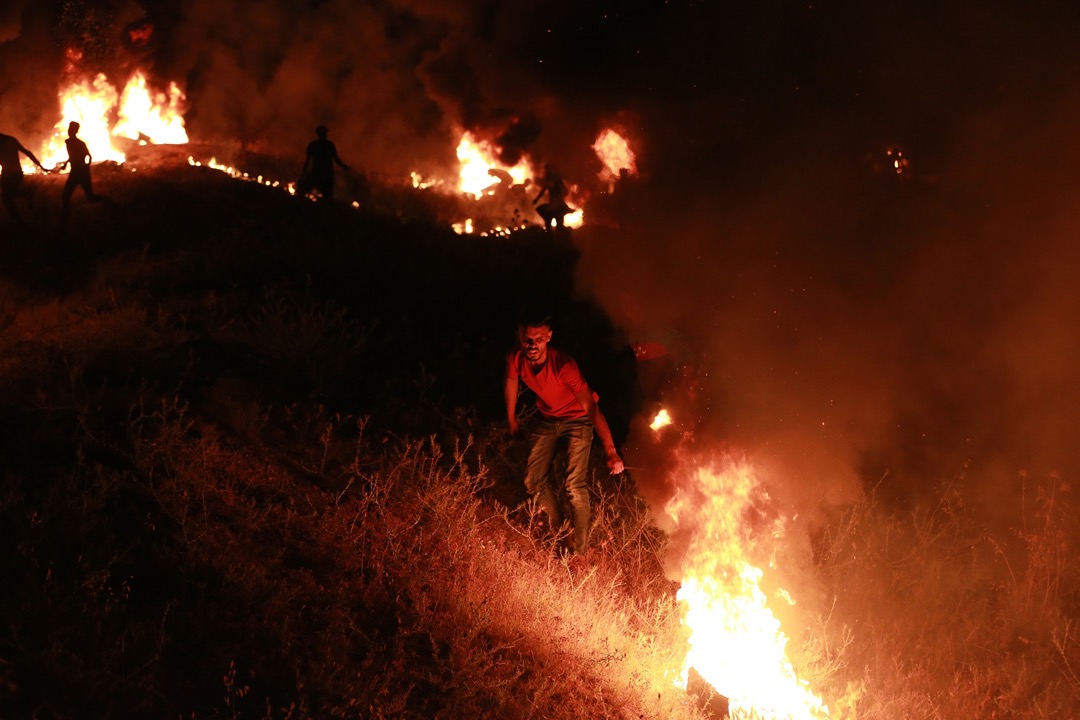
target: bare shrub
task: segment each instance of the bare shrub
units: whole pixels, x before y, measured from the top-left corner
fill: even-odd
[[[350,366],[364,353],[369,333],[368,326],[351,318],[346,309],[313,297],[309,287],[300,292],[273,287],[266,289],[262,302],[256,306],[235,331],[238,338],[249,344],[268,366],[295,378],[320,393],[327,392],[343,381]]]

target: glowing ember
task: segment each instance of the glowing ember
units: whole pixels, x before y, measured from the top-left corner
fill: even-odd
[[[141,139],[156,144],[187,144],[188,138],[181,113],[184,97],[176,83],[170,83],[168,93],[158,93],[153,99],[147,86],[146,79],[141,72],[136,72],[129,81],[121,98],[119,112],[119,121],[112,131],[113,135],[136,140]]]
[[[603,164],[599,177],[608,184],[610,190],[614,188],[615,182],[625,173],[631,175],[637,175],[636,157],[627,140],[615,130],[606,129],[598,135],[592,147]]]
[[[767,599],[760,587],[762,571],[748,561],[745,549],[752,543],[743,517],[758,493],[756,477],[749,464],[724,460],[721,467],[700,467],[687,478],[666,508],[681,532],[689,532],[689,543],[683,562],[683,579],[677,597],[687,608],[684,621],[691,631],[690,648],[683,672],[684,683],[692,667],[729,701],[731,719],[761,718],[813,720],[830,716],[822,701],[798,677],[786,654],[788,639],[766,603]]]
[[[896,174],[902,175],[907,171],[910,166],[908,159],[904,155],[903,151],[898,148],[890,148],[885,152],[892,164],[892,167]]]
[[[495,153],[486,141],[476,141],[470,133],[464,132],[457,148],[456,154],[461,165],[459,189],[465,193],[471,194],[478,199],[488,192],[490,188],[498,186],[499,182],[490,170],[503,171],[509,174],[515,184],[520,184],[533,177],[533,170],[525,157],[512,167],[507,167],[497,161]]]
[[[413,171],[410,174],[410,183],[413,188],[423,190],[441,185],[443,181],[436,179],[432,179],[424,178],[419,172]]]
[[[213,156],[206,163],[194,159],[194,157],[188,156],[188,164],[194,167],[206,167],[223,173],[235,179],[253,182],[273,188],[282,188],[291,195],[296,195],[295,183],[269,179],[260,174],[255,176],[231,166],[218,162]],[[354,201],[353,206],[359,207]]]
[[[672,424],[672,419],[667,409],[661,408],[656,415],[649,427],[654,431],[658,431],[662,428]]]

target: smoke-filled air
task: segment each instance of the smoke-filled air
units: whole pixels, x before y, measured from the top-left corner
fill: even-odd
[[[281,323],[295,297],[322,334],[290,358],[280,378],[307,366],[316,390],[260,396],[246,416],[297,424],[307,401],[325,426],[322,461],[282,462],[281,476],[330,477],[336,428],[375,455],[401,441],[401,464],[431,481],[447,457],[476,484],[450,517],[484,518],[447,557],[512,548],[495,563],[461,570],[443,601],[426,600],[435,580],[373,591],[369,602],[400,603],[378,622],[400,629],[432,607],[446,613],[409,636],[423,647],[423,682],[404,672],[383,688],[320,684],[347,717],[467,717],[483,706],[495,717],[552,717],[558,701],[500,688],[472,706],[456,694],[466,652],[436,632],[470,617],[496,671],[592,656],[602,631],[665,657],[608,648],[623,663],[582,675],[602,691],[574,712],[596,718],[594,701],[618,704],[617,717],[846,718],[971,717],[1072,717],[1080,706],[1080,646],[1073,623],[1080,588],[1073,546],[1079,538],[1071,484],[1080,472],[1080,202],[1079,6],[1073,1],[945,0],[941,2],[618,0],[247,0],[6,0],[0,8],[0,126],[39,157],[22,161],[28,182],[53,194],[73,119],[93,154],[96,187],[107,194],[99,231],[119,247],[150,199],[151,180],[209,168],[267,185],[266,211],[228,213],[213,249],[280,241],[284,251],[214,280],[162,327],[191,329],[200,313],[219,323],[175,352],[197,366],[205,344],[254,347],[269,376],[257,324],[225,315]],[[545,567],[576,582],[582,570],[541,542],[532,494],[522,484],[527,453],[504,413],[505,352],[515,346],[514,317],[538,299],[554,307],[551,345],[576,355],[620,448],[615,465],[594,442],[591,472],[598,554],[646,547],[654,565],[618,558],[588,580],[628,589],[630,606],[597,605],[592,627],[617,617],[633,630],[564,630],[589,649],[529,654],[546,624]],[[16,264],[4,283],[19,288],[24,269],[38,280],[4,300],[0,333],[31,326],[18,303],[63,284],[68,299],[108,281],[147,292],[182,292],[228,251],[177,263],[183,278],[138,282],[88,256],[71,272],[48,268],[65,246],[1,239]],[[323,486],[328,514],[363,486],[387,548],[411,534],[390,508],[395,463],[365,465],[358,448]],[[309,141],[328,132],[337,150],[337,186],[310,188],[299,177]],[[481,625],[468,586],[501,587],[491,606],[526,608],[534,624]],[[225,402],[226,380],[183,381],[172,400]],[[178,448],[228,435],[204,418],[183,426]],[[288,291],[265,290],[257,310],[243,311],[237,288],[275,283],[293,272]],[[0,689],[30,682],[3,668],[28,664],[0,656]],[[605,693],[624,681],[645,699],[640,707]],[[296,706],[321,714],[293,668]],[[472,537],[491,518],[506,525],[505,540]],[[409,434],[443,444],[428,465]],[[157,482],[160,455],[146,465],[133,449],[130,464]],[[623,513],[639,501],[645,522],[634,536]],[[422,514],[450,496],[425,484]],[[405,640],[397,647],[397,671],[416,664]],[[168,316],[167,302],[146,301],[148,319]],[[379,409],[393,408],[401,426],[380,427]],[[142,406],[125,417],[169,424]],[[514,549],[521,543],[546,558],[543,568]],[[361,365],[363,380],[331,379]],[[507,580],[537,571],[526,590]],[[365,559],[357,580],[376,588]],[[630,605],[662,610],[644,621]],[[413,405],[438,404],[425,418]]]

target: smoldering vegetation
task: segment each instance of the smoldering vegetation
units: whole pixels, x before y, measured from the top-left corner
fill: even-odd
[[[767,498],[744,523],[761,540],[769,590],[787,589],[796,605],[775,601],[797,669],[840,717],[1074,717],[1080,709],[1076,540],[1077,333],[1074,90],[1068,86],[1073,10],[1052,1],[1020,16],[1004,3],[950,3],[939,8],[807,6],[793,20],[771,5],[719,26],[697,22],[690,3],[620,20],[615,33],[527,4],[481,3],[454,19],[438,4],[263,3],[254,14],[198,2],[10,4],[0,11],[0,118],[33,148],[52,126],[57,78],[69,78],[60,44],[116,72],[150,65],[157,80],[185,80],[192,136],[289,178],[289,157],[318,121],[329,124],[343,157],[373,178],[363,211],[321,207],[177,161],[138,173],[95,167],[97,187],[121,203],[117,210],[77,203],[70,232],[57,230],[59,180],[41,177],[27,228],[0,224],[1,571],[0,714],[13,717],[701,717],[717,705],[673,688],[687,640],[675,598],[679,550],[665,533],[664,503],[684,478],[684,449],[748,454],[760,472]],[[517,307],[540,300],[556,310],[558,342],[580,358],[634,470],[614,480],[595,466],[598,552],[585,564],[566,562],[522,500],[522,446],[504,436],[499,381]],[[643,173],[590,200],[587,228],[562,237],[524,230],[508,238],[459,237],[448,230],[433,198],[377,182],[417,169],[450,177],[459,126],[559,162],[568,176],[592,178],[591,138],[622,111]],[[638,341],[663,344],[670,372],[654,385],[630,349]],[[660,442],[646,424],[662,400],[677,423]],[[781,519],[788,535],[766,543]],[[587,31],[600,45],[568,41]],[[145,46],[130,38],[153,25]]]

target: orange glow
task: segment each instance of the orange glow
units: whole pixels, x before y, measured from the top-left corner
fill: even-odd
[[[410,174],[410,183],[413,188],[424,190],[441,185],[443,181],[436,179],[432,179],[426,178],[418,172],[412,171]]]
[[[730,717],[815,720],[829,717],[828,709],[797,674],[787,656],[788,639],[770,608],[761,586],[763,571],[751,563],[747,555],[752,539],[743,518],[755,499],[762,496],[755,473],[749,462],[726,459],[690,471],[665,509],[678,526],[678,532],[690,536],[682,566],[682,582],[676,598],[684,604],[684,622],[690,630],[690,647],[682,673],[685,684],[691,666],[721,694],[729,699]],[[778,592],[779,600],[791,602],[787,593]]]
[[[901,149],[896,147],[887,149],[886,154],[891,164],[893,171],[898,175],[902,175],[909,169],[910,165],[908,160]]]
[[[509,173],[515,184],[521,184],[533,177],[533,171],[528,159],[523,157],[515,166],[507,167],[497,161],[495,152],[487,141],[476,141],[470,133],[464,132],[457,148],[456,153],[461,166],[459,188],[463,192],[472,195],[478,199],[491,193],[491,189],[499,184],[497,179],[488,170],[501,170]]]
[[[584,224],[584,210],[580,207],[564,217],[564,225],[569,228],[581,228]]]
[[[69,86],[59,93],[61,110],[54,134],[42,149],[39,158],[45,167],[54,167],[68,159],[65,144],[70,121],[77,121],[80,125],[79,136],[87,145],[95,162],[108,161],[123,163],[126,159],[125,153],[113,144],[113,137],[124,137],[154,143],[182,144],[188,141],[180,111],[184,96],[175,83],[171,83],[168,95],[160,94],[151,99],[143,73],[135,72],[121,95],[101,72],[91,81],[85,79]],[[32,167],[24,164],[24,170],[30,172]]]
[[[221,163],[212,156],[209,161],[204,162],[196,160],[192,156],[188,156],[188,164],[194,167],[206,167],[223,173],[235,179],[257,183],[272,188],[280,188],[292,195],[296,195],[296,188],[295,183],[270,179],[262,175],[252,175],[235,167]],[[354,203],[354,208],[358,205]]]
[[[95,161],[125,162],[125,154],[112,145],[110,116],[118,101],[118,93],[103,74],[98,74],[92,81],[84,80],[70,86],[60,93],[61,119],[55,126],[55,133],[38,156],[44,166],[53,167],[67,160],[67,152],[64,142],[67,136],[67,128],[70,121],[80,122],[79,136],[87,144]]]
[[[474,230],[472,218],[468,218],[462,223],[456,223],[452,224],[453,230],[458,234],[472,234]]]
[[[658,431],[662,428],[672,424],[672,419],[669,412],[666,408],[661,408],[657,413],[649,427],[654,431]]]
[[[144,139],[152,144],[187,144],[188,138],[181,113],[184,96],[175,82],[170,83],[168,93],[158,93],[152,97],[142,72],[136,72],[129,81],[121,97],[119,111],[119,121],[112,131],[113,135],[134,140]]]
[[[600,179],[607,183],[610,191],[624,172],[629,175],[637,175],[636,156],[627,139],[613,129],[605,129],[598,135],[592,147],[603,164],[603,168],[599,174]]]

